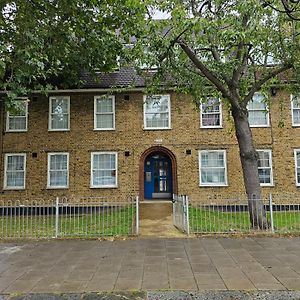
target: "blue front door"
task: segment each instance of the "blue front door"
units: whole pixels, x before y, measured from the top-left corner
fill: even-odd
[[[172,170],[171,161],[168,157],[158,154],[148,156],[145,161],[144,174],[144,189],[145,193],[144,195],[145,199],[150,199],[161,198],[172,199]]]

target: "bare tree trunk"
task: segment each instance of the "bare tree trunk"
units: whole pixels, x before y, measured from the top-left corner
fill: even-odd
[[[250,218],[251,223],[253,228],[258,229],[266,229],[269,227],[266,215],[261,197],[261,190],[258,172],[258,156],[253,143],[252,133],[249,125],[247,113],[246,108],[244,111],[240,108],[232,107],[232,113],[235,125],[237,139],[239,147],[240,154],[240,158],[242,166],[244,182],[248,199],[248,203]]]

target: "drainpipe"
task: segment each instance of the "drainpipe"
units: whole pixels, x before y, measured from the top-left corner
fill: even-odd
[[[4,98],[2,97],[0,97],[0,119],[1,117],[0,126],[1,126],[0,129],[1,133],[0,134],[0,168],[1,172],[0,176],[1,184],[0,183],[1,188],[1,192],[3,192],[3,175],[4,171],[3,167],[4,162],[3,161],[3,149],[5,129],[5,123],[4,125],[5,119],[5,115],[4,102]]]

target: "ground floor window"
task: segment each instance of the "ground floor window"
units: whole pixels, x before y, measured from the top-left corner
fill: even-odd
[[[91,152],[91,188],[102,188],[117,187],[117,152]]]
[[[200,186],[223,186],[227,185],[227,181],[226,158],[226,150],[206,150],[204,151],[199,151],[199,160],[200,182]]]
[[[272,166],[272,157],[271,150],[257,150],[259,156],[258,161],[258,169],[260,184],[262,186],[268,186],[273,185]]]
[[[295,165],[296,181],[296,185],[299,186],[300,186],[300,149],[295,149],[294,151]]]
[[[69,174],[69,154],[67,153],[49,153],[48,156],[48,178],[47,183],[48,181],[47,187],[50,188],[68,188]]]
[[[5,166],[4,187],[6,189],[25,189],[26,164],[26,154],[22,153],[18,153],[16,154],[5,154]]]

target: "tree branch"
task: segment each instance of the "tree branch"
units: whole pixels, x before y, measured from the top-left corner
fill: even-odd
[[[196,55],[190,47],[181,39],[182,40],[178,40],[178,43],[189,58],[194,64],[209,81],[216,86],[218,90],[222,93],[223,97],[228,98],[230,98],[229,92],[225,87],[223,83],[207,68],[204,65],[197,57]]]
[[[276,77],[278,75],[292,68],[293,66],[292,64],[288,64],[280,67],[281,68],[274,69],[265,76],[261,78],[253,85],[248,94],[244,99],[243,103],[248,103],[252,98],[255,92],[259,90],[263,85],[264,84],[269,80]]]

